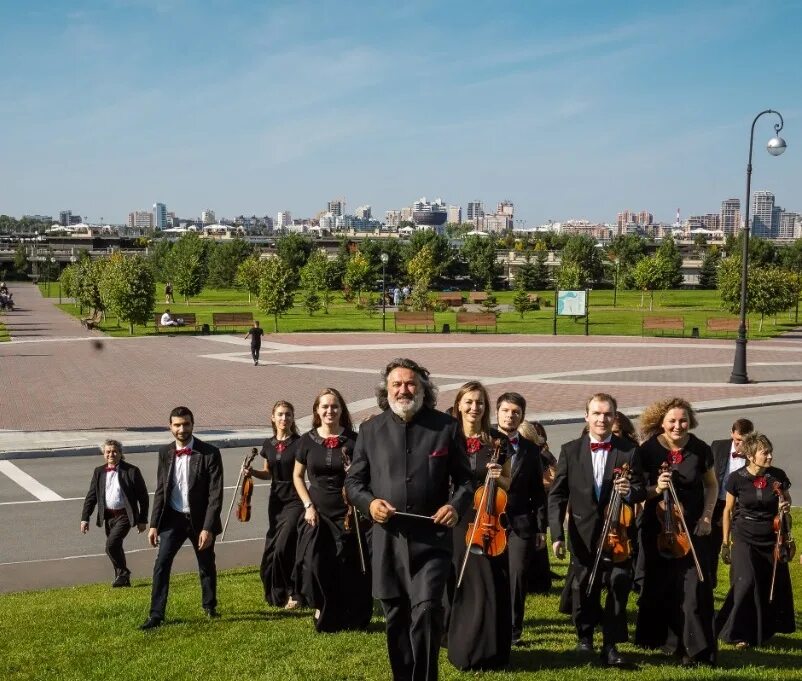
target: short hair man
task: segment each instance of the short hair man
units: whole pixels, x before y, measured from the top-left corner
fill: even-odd
[[[248,330],[245,336],[247,340],[250,336],[250,342],[252,358],[254,362],[254,366],[258,366],[262,338],[264,331],[260,326],[260,322],[254,319],[252,328]]]
[[[222,531],[221,515],[223,495],[223,466],[219,449],[193,437],[194,416],[188,407],[175,407],[170,414],[170,429],[175,441],[159,449],[158,457],[157,482],[148,537],[151,545],[159,548],[154,567],[150,612],[148,618],[140,628],[146,630],[160,626],[164,620],[173,559],[184,542],[189,538],[196,555],[200,577],[203,609],[209,618],[217,617],[216,570],[214,547],[215,536]]]
[[[394,680],[436,680],[443,622],[443,596],[451,565],[453,547],[450,528],[455,526],[460,515],[468,510],[472,499],[471,472],[456,420],[435,409],[436,390],[430,381],[428,371],[410,359],[395,359],[385,367],[377,393],[377,401],[383,413],[362,424],[345,484],[350,501],[376,522],[372,534],[373,596],[381,600],[385,615],[388,652]]]

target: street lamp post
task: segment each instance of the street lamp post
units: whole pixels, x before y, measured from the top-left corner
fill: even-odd
[[[386,303],[385,270],[389,257],[387,253],[381,253],[380,257],[382,265],[382,330],[386,332]]]
[[[619,272],[620,258],[616,257],[615,260],[614,288],[613,307],[616,307],[617,301],[617,292]]]
[[[767,151],[774,156],[778,156],[786,150],[786,142],[778,135],[784,124],[783,118],[779,112],[769,109],[761,112],[754,118],[751,128],[749,152],[747,170],[745,221],[742,232],[743,238],[741,277],[740,308],[740,320],[733,367],[729,382],[735,384],[744,384],[748,383],[746,356],[747,332],[746,328],[748,260],[749,254],[748,247],[750,227],[750,202],[753,146],[755,126],[759,118],[765,114],[776,114],[780,121],[774,125],[775,135],[767,144]]]

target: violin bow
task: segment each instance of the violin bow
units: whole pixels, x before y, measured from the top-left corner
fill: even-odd
[[[772,578],[770,587],[769,604],[773,603],[777,569],[782,544],[783,524],[783,512],[778,511],[779,519],[775,542],[775,546],[773,558]],[[780,503],[784,500],[779,483],[774,482],[774,492],[780,501]]]
[[[253,460],[258,452],[254,446],[250,454],[246,454],[243,460],[243,463],[241,467],[236,485],[233,492],[231,504],[226,517],[226,521],[220,539],[221,543],[224,541],[232,510],[237,498],[238,491],[243,478],[243,469],[249,465]]]
[[[673,484],[673,480],[669,480],[669,489],[673,502],[679,511],[679,517],[683,532],[688,536],[688,539],[691,553],[694,560],[696,570],[700,582],[704,582],[704,575],[702,571],[694,545],[692,536],[688,529],[688,527],[684,517],[683,507],[680,503]]]
[[[361,571],[363,575],[367,573],[364,550],[359,522],[357,508],[352,504],[348,504],[354,521],[354,528],[356,533],[360,564]],[[341,448],[341,455],[344,467],[351,465],[351,459],[349,453],[349,448],[345,446]],[[348,501],[346,495],[346,503]]]
[[[607,511],[601,533],[597,549],[593,567],[588,584],[586,595],[590,596],[600,562],[606,537],[609,531],[615,509],[616,504],[619,494],[613,485],[613,489],[610,501],[608,504]],[[613,480],[613,484],[620,476],[620,470]]]

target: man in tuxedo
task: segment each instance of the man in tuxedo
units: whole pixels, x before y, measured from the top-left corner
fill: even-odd
[[[123,460],[122,446],[120,442],[111,439],[105,441],[101,447],[105,464],[95,469],[83,507],[80,526],[81,533],[86,534],[89,530],[90,517],[97,505],[98,511],[96,522],[97,526],[104,525],[106,536],[106,552],[114,568],[115,577],[112,583],[112,587],[130,587],[130,571],[127,567],[123,545],[123,541],[133,526],[137,527],[139,533],[143,532],[147,525],[149,498],[145,482],[139,469]]]
[[[397,681],[421,681],[438,679],[438,659],[443,623],[443,597],[452,559],[452,530],[460,515],[469,509],[473,497],[470,467],[457,423],[451,416],[435,410],[436,388],[431,384],[428,371],[410,359],[395,359],[386,366],[377,393],[378,403],[383,412],[362,424],[345,484],[348,499],[376,522],[372,532],[372,594],[381,601],[385,616],[388,652],[393,678]]]
[[[739,418],[732,425],[730,438],[721,440],[715,440],[710,444],[714,457],[714,467],[718,483],[719,492],[712,519],[711,538],[712,549],[710,553],[712,562],[709,572],[713,588],[716,589],[719,556],[723,540],[722,519],[726,497],[726,489],[725,484],[730,474],[744,467],[747,462],[741,451],[741,444],[745,435],[753,432],[754,426],[751,420],[744,418]]]
[[[196,554],[201,584],[203,609],[209,618],[217,617],[216,574],[214,547],[215,536],[222,531],[221,516],[223,489],[223,476],[222,459],[219,449],[193,437],[194,417],[188,407],[174,408],[170,415],[170,429],[174,437],[174,442],[161,448],[158,455],[157,483],[148,537],[151,545],[159,549],[154,567],[150,614],[140,629],[147,630],[160,626],[164,619],[173,559],[184,542],[189,539]]]
[[[519,393],[507,392],[498,397],[496,404],[498,429],[508,437],[512,451],[511,482],[507,494],[506,514],[508,523],[508,535],[507,539],[513,623],[512,636],[513,645],[520,645],[523,628],[525,601],[527,590],[527,575],[535,552],[545,546],[547,525],[546,516],[546,496],[543,484],[543,472],[539,446],[519,435],[517,430],[526,413],[526,401]]]
[[[589,596],[587,591],[599,543],[607,505],[614,487],[626,503],[634,504],[644,500],[646,493],[640,461],[632,442],[612,435],[612,427],[617,407],[615,399],[606,393],[597,393],[587,401],[585,418],[589,433],[562,446],[553,484],[549,496],[549,519],[554,555],[561,559],[566,554],[563,526],[566,510],[570,506],[568,525],[574,581],[572,586],[573,620],[578,636],[577,651],[593,653],[593,629],[601,623],[603,638],[601,654],[603,663],[609,666],[621,666],[627,664],[616,648],[617,643],[627,640],[626,604],[631,586],[631,560],[617,563],[602,561]],[[624,464],[630,464],[631,480],[621,476],[613,483],[615,472]],[[607,589],[607,597],[603,611],[601,604],[601,591],[603,584]]]

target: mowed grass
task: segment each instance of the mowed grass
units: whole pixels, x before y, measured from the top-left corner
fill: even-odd
[[[10,341],[10,337],[8,333],[7,329],[4,324],[0,323],[0,342],[3,342]]]
[[[378,605],[369,632],[315,634],[309,610],[288,612],[265,605],[257,567],[221,572],[218,583],[221,619],[209,621],[202,615],[197,574],[174,575],[165,626],[147,633],[137,629],[147,616],[150,594],[150,579],[136,579],[132,589],[112,589],[106,584],[0,596],[0,679],[7,681],[39,680],[58,681],[92,680],[103,681],[211,679],[217,681],[263,679],[286,681],[390,679],[384,631]],[[442,650],[439,677],[446,680],[483,679],[489,681],[537,679],[562,681],[629,678],[641,680],[742,679],[749,681],[802,678],[802,634],[775,636],[768,647],[740,652],[728,645],[721,645],[718,668],[683,669],[671,657],[625,644],[620,647],[640,669],[626,673],[599,667],[595,655],[590,662],[574,652],[575,632],[567,617],[558,612],[560,581],[556,581],[551,595],[528,597],[524,636],[528,646],[513,649],[510,667],[502,672],[462,673],[451,666]],[[795,561],[791,566],[795,603],[802,604],[802,567]],[[726,592],[728,567],[721,565],[716,601],[719,608]],[[635,594],[630,597],[630,635],[634,634]],[[552,562],[556,572],[565,574],[566,562]],[[802,512],[794,510],[795,520],[802,521]]]
[[[648,316],[683,317],[686,338],[696,326],[702,337],[735,338],[735,333],[707,333],[706,320],[710,318],[737,318],[722,311],[718,291],[686,290],[661,291],[655,294],[653,310],[649,311],[649,298],[636,291],[619,291],[613,307],[613,290],[599,290],[590,292],[589,335],[642,335],[642,320]],[[292,310],[278,318],[278,332],[374,332],[382,330],[381,306],[373,316],[349,302],[336,292],[328,315],[320,311],[311,316],[302,308],[300,292],[296,297],[297,303]],[[187,303],[177,296],[175,304],[164,305],[163,285],[158,286],[156,309],[160,314],[168,306],[173,314],[194,313],[199,324],[207,323],[211,326],[213,312],[239,312],[250,311],[268,333],[274,331],[274,320],[258,310],[255,299],[249,302],[247,293],[237,289],[207,289]],[[552,335],[554,322],[554,291],[537,292],[541,300],[541,310],[526,313],[523,318],[514,310],[501,312],[498,318],[498,333]],[[795,327],[795,310],[764,320],[763,329],[759,330],[760,315],[751,315],[749,321],[749,337],[754,339],[774,337]],[[584,335],[586,320],[559,316],[557,326],[558,335]],[[113,336],[129,336],[129,326],[110,316],[99,326],[102,331]],[[449,324],[451,332],[456,331],[456,310],[435,313],[436,330],[441,331],[444,324]],[[495,292],[499,305],[512,306],[514,291]],[[157,332],[150,320],[147,325],[134,325],[134,335],[151,335]],[[65,301],[60,307],[68,313],[77,317],[81,316],[77,306]],[[394,331],[393,307],[386,312],[385,330]],[[50,286],[50,299],[58,297],[57,287]],[[43,297],[47,293],[45,285],[39,284]],[[399,327],[399,331],[415,331],[410,327]],[[477,331],[481,333],[493,333],[493,329]],[[463,291],[463,296],[467,299],[469,291]],[[88,316],[90,311],[84,310],[83,316]],[[668,331],[666,335],[681,335]],[[660,331],[647,333],[660,335]]]

